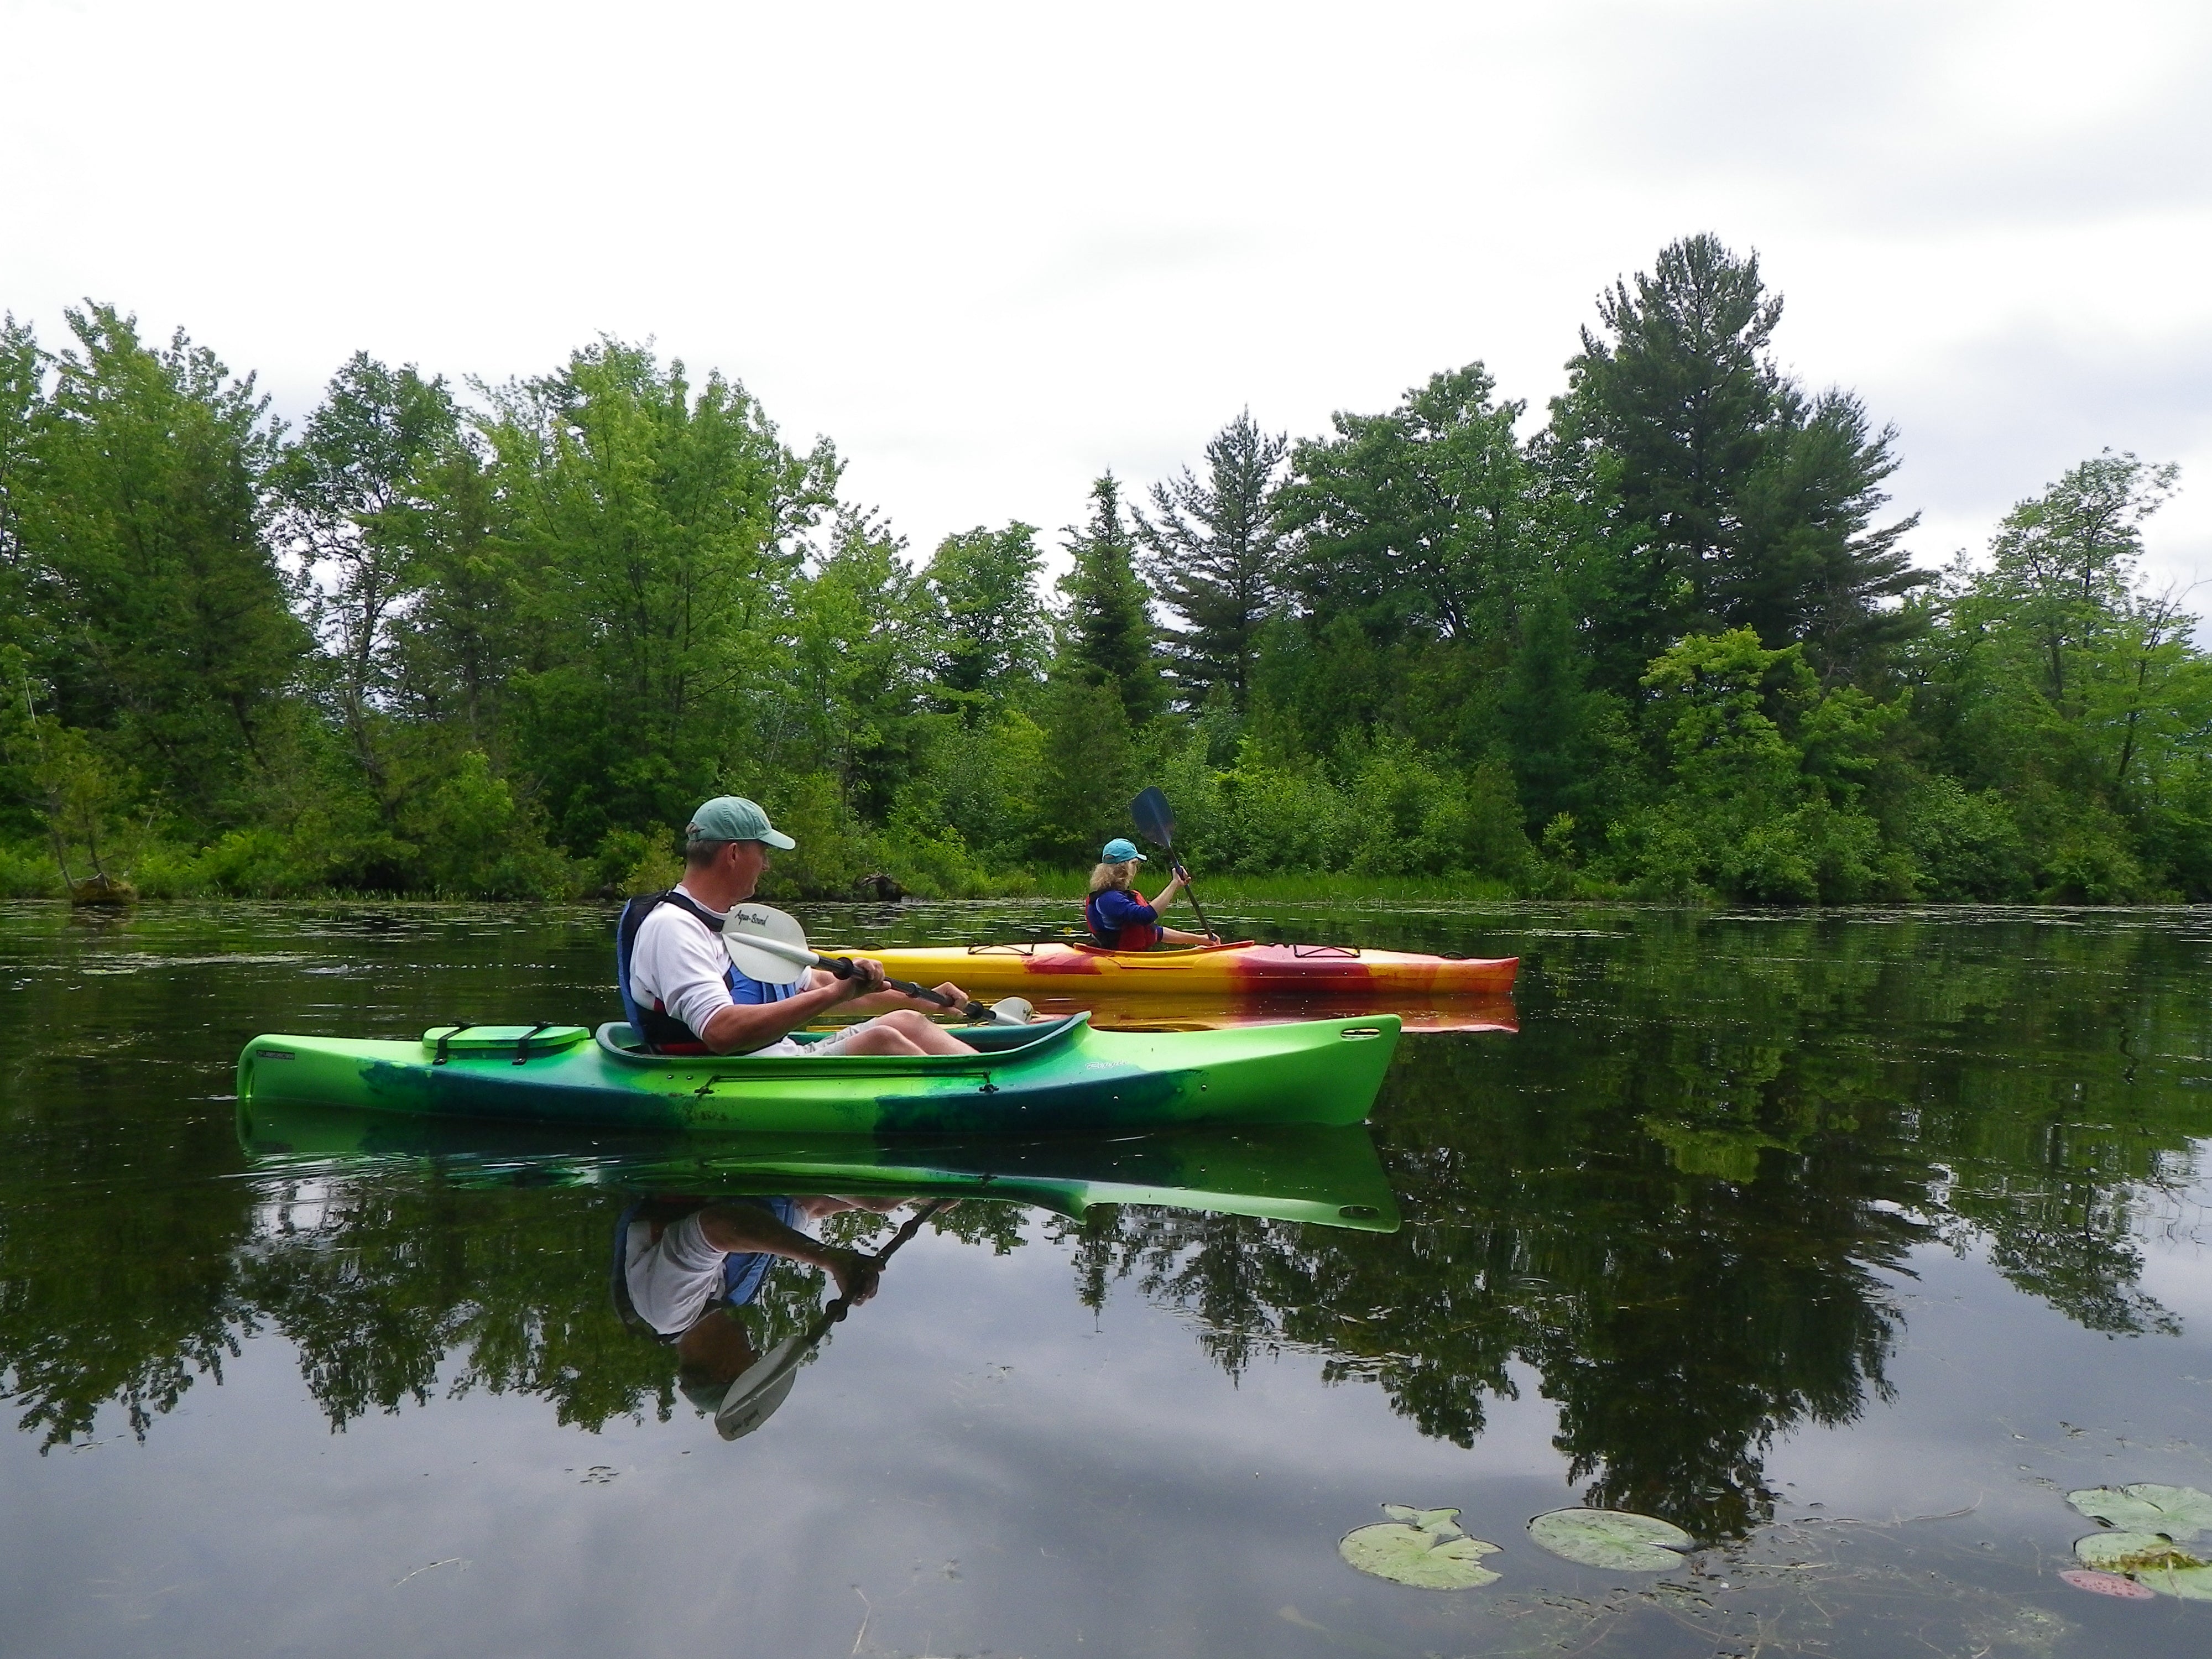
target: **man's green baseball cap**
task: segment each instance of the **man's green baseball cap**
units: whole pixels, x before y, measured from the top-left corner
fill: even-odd
[[[796,842],[774,828],[764,811],[756,803],[743,797],[724,796],[707,801],[697,809],[685,831],[689,842],[760,842],[779,849],[793,849]]]

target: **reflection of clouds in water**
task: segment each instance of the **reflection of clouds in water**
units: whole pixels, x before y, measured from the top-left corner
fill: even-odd
[[[259,1185],[261,1195],[250,1210],[249,1235],[258,1243],[294,1240],[305,1234],[340,1233],[351,1218],[358,1200],[347,1183],[324,1178],[308,1178]]]
[[[2185,1330],[2212,1334],[2212,1139],[2194,1142],[2187,1164],[2171,1182],[2135,1188],[2133,1231],[2143,1247],[2143,1266],[2138,1280],[2144,1292],[2154,1297],[2183,1321]]]

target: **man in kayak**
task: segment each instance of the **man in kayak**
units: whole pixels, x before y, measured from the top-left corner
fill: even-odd
[[[860,958],[848,981],[816,969],[796,985],[771,985],[737,973],[719,938],[728,910],[751,897],[774,848],[789,850],[796,843],[774,829],[763,810],[748,799],[725,796],[703,803],[687,828],[686,872],[678,888],[626,905],[617,928],[617,977],[627,1015],[647,1044],[659,1053],[748,1054],[755,1056],[971,1053],[967,1044],[933,1024],[921,1011],[934,1006],[886,989],[881,963]],[[859,1012],[888,1011],[821,1041],[801,1046],[789,1034],[842,1006]],[[957,1006],[967,998],[949,982],[938,989]]]
[[[1149,861],[1128,839],[1116,838],[1107,842],[1091,875],[1085,913],[1087,926],[1095,941],[1110,951],[1146,951],[1161,943],[1203,944],[1216,942],[1211,934],[1198,934],[1161,926],[1158,911],[1171,904],[1184,885],[1182,875],[1173,876],[1154,905],[1132,887],[1135,866]]]

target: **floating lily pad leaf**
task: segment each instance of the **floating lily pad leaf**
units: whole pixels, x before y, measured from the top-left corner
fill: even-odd
[[[2116,1489],[2104,1487],[2073,1492],[2067,1500],[2081,1513],[2128,1532],[2160,1534],[2176,1540],[2185,1540],[2212,1528],[2212,1496],[2193,1487],[2142,1483]]]
[[[1585,1509],[1564,1509],[1539,1516],[1529,1522],[1528,1530],[1534,1541],[1551,1553],[1579,1564],[1612,1571],[1662,1571],[1680,1564],[1681,1553],[1693,1547],[1693,1540],[1681,1529],[1659,1518],[1628,1512]]]
[[[1498,1552],[1499,1546],[1466,1535],[1456,1524],[1457,1509],[1425,1510],[1387,1504],[1382,1506],[1394,1520],[1355,1529],[1340,1540],[1340,1553],[1348,1565],[1362,1571],[1412,1587],[1438,1589],[1471,1589],[1498,1581],[1499,1574],[1480,1565],[1482,1556]]]
[[[1449,1534],[1460,1534],[1462,1530],[1456,1525],[1457,1508],[1424,1510],[1393,1504],[1385,1504],[1381,1506],[1389,1519],[1426,1531],[1439,1531]]]
[[[2063,1582],[2074,1588],[2090,1593],[2121,1599],[2155,1600],[2155,1592],[2143,1584],[2119,1574],[2088,1569],[2072,1569],[2062,1571],[2057,1575]]]
[[[2212,1601],[2212,1565],[2162,1535],[2150,1533],[2108,1531],[2090,1534],[2075,1541],[2075,1553],[2085,1565],[2106,1572],[2126,1575],[2155,1591],[2184,1599]]]

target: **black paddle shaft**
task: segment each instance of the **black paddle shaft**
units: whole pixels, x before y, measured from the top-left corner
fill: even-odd
[[[939,1197],[919,1209],[902,1224],[885,1248],[868,1259],[879,1269],[901,1246],[913,1237],[923,1223],[951,1200]],[[850,1298],[842,1295],[827,1305],[822,1316],[824,1325],[842,1322],[849,1310]]]
[[[887,988],[908,995],[934,1002],[942,1006],[960,1011],[972,1024],[988,1024],[992,1019],[991,1010],[985,1005],[972,999],[961,1005],[935,990],[925,988],[915,982],[886,978],[884,983]],[[850,958],[822,957],[817,958],[820,966],[840,980],[850,980],[858,970]]]
[[[1132,817],[1145,837],[1168,852],[1170,868],[1182,882],[1202,929],[1210,936],[1215,935],[1184,866],[1173,850],[1174,813],[1163,792],[1154,786],[1142,791],[1130,804]]]

